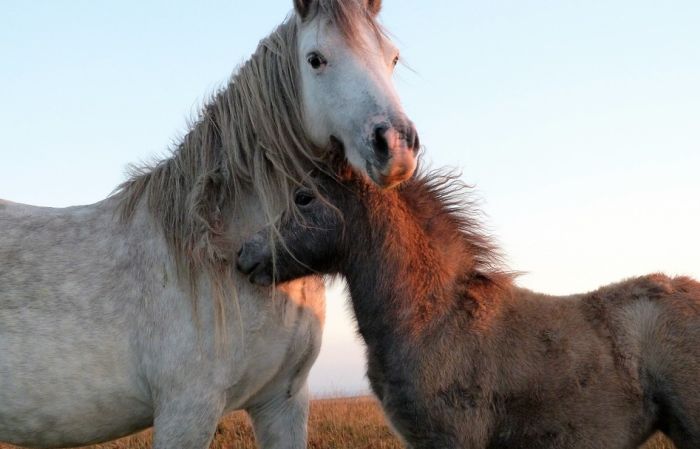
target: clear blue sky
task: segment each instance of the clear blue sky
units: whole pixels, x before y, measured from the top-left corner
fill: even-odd
[[[386,0],[382,17],[412,70],[400,67],[395,78],[407,111],[417,125],[432,166],[452,165],[463,169],[465,181],[477,184],[489,222],[509,257],[510,267],[527,272],[520,284],[551,293],[571,293],[629,276],[657,270],[700,277],[700,3],[694,0],[532,1],[440,1]],[[125,164],[158,156],[186,130],[186,121],[267,33],[291,10],[291,0],[182,2],[178,1],[50,1],[4,0],[0,20],[0,198],[41,205],[58,206],[94,202],[106,196],[123,178]],[[352,322],[336,289],[331,292],[323,353],[312,374],[311,385],[316,393],[364,389],[362,350],[353,336]]]

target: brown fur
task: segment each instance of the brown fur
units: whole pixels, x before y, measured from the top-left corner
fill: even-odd
[[[660,273],[631,279],[584,294],[561,297],[550,296],[515,287],[510,274],[502,268],[493,244],[479,226],[478,213],[455,178],[434,173],[420,176],[391,192],[382,192],[360,179],[326,180],[321,187],[330,203],[342,212],[342,219],[320,200],[302,209],[306,226],[290,219],[280,228],[293,259],[278,250],[276,274],[281,281],[314,271],[346,276],[359,330],[368,347],[368,378],[396,430],[411,448],[631,449],[640,446],[656,429],[667,433],[679,449],[700,448],[700,339],[700,283],[686,277],[670,278]],[[255,281],[271,256],[263,247],[245,244],[238,264]]]

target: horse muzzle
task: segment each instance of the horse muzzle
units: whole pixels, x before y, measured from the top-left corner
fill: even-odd
[[[417,159],[420,142],[417,131],[412,123],[399,126],[388,126],[382,125],[375,128],[372,139],[372,146],[376,159],[377,165],[368,166],[368,174],[376,184],[384,188],[391,188],[410,178],[415,171],[417,164]]]

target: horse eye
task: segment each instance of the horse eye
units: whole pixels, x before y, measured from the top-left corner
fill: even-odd
[[[319,54],[314,52],[314,53],[309,54],[307,57],[307,62],[311,65],[313,69],[318,69],[327,64],[327,62],[324,57]]]
[[[400,59],[398,55],[396,56],[395,57],[392,62],[393,65],[395,68],[398,63]]]
[[[296,193],[294,201],[299,206],[307,206],[315,200],[315,196],[310,192],[305,190],[301,190]]]

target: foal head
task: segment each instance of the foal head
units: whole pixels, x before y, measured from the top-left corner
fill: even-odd
[[[294,201],[300,213],[287,216],[278,228],[280,242],[271,246],[269,229],[263,229],[244,242],[238,254],[238,270],[249,276],[250,281],[259,285],[270,285],[273,281],[282,282],[313,274],[332,274],[338,272],[345,253],[346,237],[351,234],[360,239],[366,228],[360,222],[364,212],[358,189],[365,188],[374,190],[374,186],[366,185],[356,178],[349,182],[344,182],[326,175],[316,177],[318,192],[323,196],[317,196],[313,189],[300,188],[296,191]],[[356,226],[360,227],[355,232],[347,230]]]
[[[460,181],[458,174],[442,171],[422,173],[413,177],[396,189],[382,190],[345,167],[339,176],[320,175],[313,178],[318,190],[298,188],[294,198],[299,214],[289,214],[277,228],[279,242],[271,246],[270,229],[263,229],[246,241],[239,251],[238,269],[249,276],[251,282],[262,285],[287,281],[311,274],[344,274],[374,271],[376,280],[407,283],[411,277],[413,291],[448,289],[467,278],[485,280],[490,284],[508,285],[513,275],[504,270],[499,250],[481,225],[481,213],[468,194],[470,189]]]
[[[414,126],[404,112],[393,84],[392,75],[399,58],[399,52],[382,30],[376,19],[381,6],[381,0],[294,0],[297,21],[299,32],[297,38],[303,117],[307,137],[317,146],[324,147],[330,143],[342,147],[349,162],[359,171],[367,175],[379,186],[391,187],[409,178],[415,170],[419,139]]]

